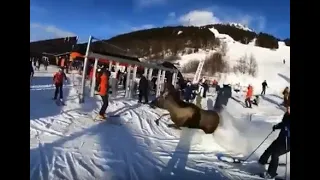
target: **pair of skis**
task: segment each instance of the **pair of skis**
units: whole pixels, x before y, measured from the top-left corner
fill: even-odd
[[[107,117],[103,118],[99,118],[99,114],[95,114],[94,116],[93,114],[93,121],[96,122],[106,122],[106,123],[115,125],[120,126],[124,124],[121,122],[120,115],[108,115]]]
[[[236,164],[243,165],[249,164],[252,163],[258,163],[257,161],[253,161],[249,162],[249,161],[237,158],[231,157],[226,157],[218,156],[218,160],[223,162]],[[259,173],[261,174],[256,173],[246,172],[246,174],[249,174],[247,175],[258,177],[262,179],[270,179],[268,178],[264,178],[263,176],[263,172]],[[277,176],[271,179],[269,180],[284,180],[284,178],[279,176]],[[286,166],[286,164],[284,163],[280,163],[277,165],[282,166]],[[268,162],[267,164],[269,164]]]
[[[52,99],[55,100],[56,105],[59,106],[65,106],[65,102],[61,99]]]

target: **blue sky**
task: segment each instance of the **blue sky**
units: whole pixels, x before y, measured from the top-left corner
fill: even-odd
[[[171,25],[201,25],[222,22],[234,22],[244,24],[258,32],[266,32],[274,35],[279,38],[283,38],[290,37],[290,0],[215,0],[217,1],[210,0],[30,0],[30,41],[75,35],[79,36],[79,41],[86,41],[90,35],[103,39],[109,38],[116,35],[140,29]]]

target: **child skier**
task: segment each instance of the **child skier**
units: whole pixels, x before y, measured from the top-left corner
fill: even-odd
[[[59,99],[62,103],[63,101],[63,82],[66,81],[67,83],[67,78],[65,72],[64,74],[63,69],[60,68],[59,71],[54,74],[53,78],[53,82],[55,86],[55,91],[54,95],[53,100],[56,100],[59,93]]]

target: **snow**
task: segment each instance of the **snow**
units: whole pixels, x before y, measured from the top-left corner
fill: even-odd
[[[48,72],[41,70],[35,72],[35,76],[31,83],[30,94],[30,179],[34,180],[41,179],[67,179],[73,180],[102,179],[106,180],[113,179],[133,180],[150,179],[215,179],[219,180],[230,179],[262,179],[249,174],[257,171],[260,167],[255,163],[250,163],[258,158],[272,141],[277,137],[278,132],[273,133],[249,160],[247,164],[242,166],[218,160],[230,156],[247,157],[263,140],[270,133],[272,125],[281,121],[283,110],[278,106],[283,100],[267,90],[267,95],[261,99],[260,105],[251,109],[244,109],[242,104],[236,101],[243,102],[243,93],[235,94],[230,100],[226,109],[221,115],[222,119],[221,125],[214,134],[205,134],[200,130],[186,129],[178,130],[170,129],[166,125],[170,120],[168,116],[162,116],[159,127],[153,122],[166,112],[165,110],[151,109],[146,105],[138,104],[136,99],[123,99],[124,92],[120,91],[117,97],[110,97],[107,114],[118,114],[120,117],[111,117],[108,121],[96,122],[92,120],[102,104],[99,97],[92,98],[86,97],[84,104],[78,104],[78,95],[81,77],[75,73],[68,74],[69,83],[63,87],[66,106],[58,106],[51,100],[54,90],[52,86],[52,75],[58,69],[49,66]],[[202,104],[203,109],[211,109],[217,95],[210,93],[207,99],[203,99]],[[280,67],[282,59],[279,59],[280,64],[275,63],[276,60],[265,63],[267,68],[273,68],[280,73],[288,69]],[[279,176],[284,176],[284,167],[278,167]],[[278,80],[282,80],[281,76],[269,76]],[[285,162],[285,155],[280,157],[280,162]],[[290,161],[290,153],[288,153],[288,166]],[[269,83],[270,89],[274,83]],[[84,91],[88,94],[89,88]]]
[[[213,77],[208,77],[208,79],[215,79],[222,83],[228,83],[233,85],[239,83],[243,86],[253,85],[255,94],[259,94],[262,90],[261,83],[266,79],[269,87],[267,90],[268,92],[273,94],[280,95],[286,86],[290,87],[290,47],[286,46],[284,42],[279,42],[279,48],[275,50],[271,50],[267,48],[262,48],[254,45],[255,39],[253,40],[247,45],[241,43],[233,40],[233,38],[225,34],[220,34],[214,27],[208,29],[215,34],[215,37],[219,38],[222,43],[226,43],[227,47],[226,58],[231,70],[234,65],[236,65],[239,59],[245,56],[250,57],[251,55],[256,59],[258,66],[258,70],[256,78],[248,75],[236,74],[231,72],[227,73],[222,73],[217,75]],[[199,52],[191,54],[181,56],[181,60],[178,61],[182,67],[191,61],[199,60],[199,61],[204,59],[209,55],[217,51],[218,50],[214,50],[206,51],[199,48]],[[190,78],[194,78],[188,74],[183,74]],[[284,64],[282,63],[285,58],[286,63]]]
[[[227,23],[228,25],[233,26],[246,31],[251,31],[252,33],[253,30],[242,24],[238,23]]]

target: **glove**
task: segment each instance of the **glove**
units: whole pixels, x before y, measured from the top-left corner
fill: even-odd
[[[276,130],[276,126],[275,124],[272,128],[273,132],[274,131]]]

